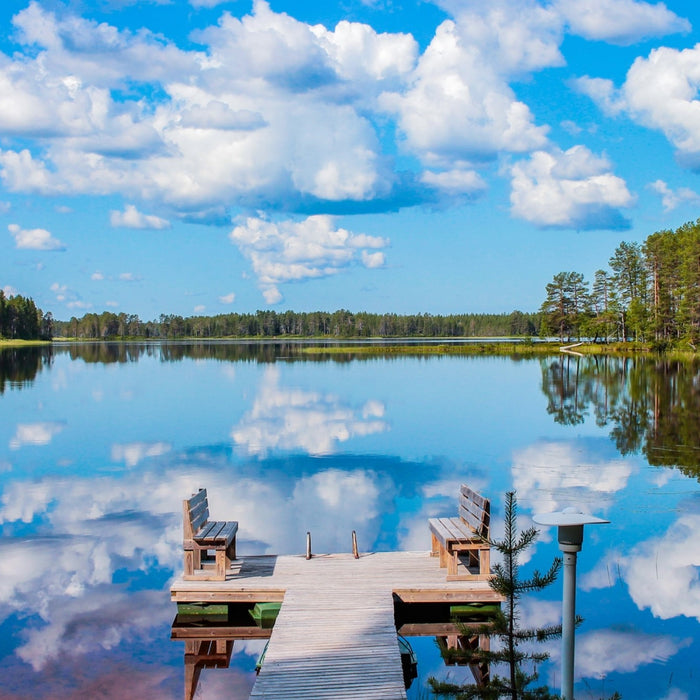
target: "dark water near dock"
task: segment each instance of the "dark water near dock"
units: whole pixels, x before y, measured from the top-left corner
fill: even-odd
[[[238,553],[303,553],[306,531],[312,531],[314,552],[350,551],[353,529],[361,550],[429,549],[428,516],[454,514],[458,485],[464,481],[492,499],[496,533],[506,490],[517,489],[522,526],[528,526],[532,515],[574,505],[611,520],[611,524],[588,529],[579,560],[577,610],[586,620],[577,633],[576,698],[598,698],[617,689],[624,698],[700,699],[700,364],[656,360],[561,356],[531,359],[501,357],[304,355],[299,343],[74,344],[0,351],[0,665],[0,698],[180,698],[183,694],[183,643],[168,638],[175,611],[168,594],[170,580],[181,571],[181,500],[199,486],[207,486],[213,516],[239,520]],[[198,698],[246,698],[254,680],[254,666],[263,641],[235,642],[230,668],[202,672]],[[415,638],[419,674],[408,697],[427,698],[426,677],[472,678],[466,668],[444,667],[433,638]],[[524,623],[555,623],[560,613],[560,581],[542,595],[524,602]],[[545,529],[532,553],[532,565],[544,569],[558,552],[555,533]],[[559,689],[559,647],[553,643],[551,662],[541,666],[541,680]]]

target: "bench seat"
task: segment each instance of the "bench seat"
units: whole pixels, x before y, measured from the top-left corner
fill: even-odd
[[[462,485],[460,491],[459,517],[430,518],[428,522],[432,540],[431,554],[439,557],[440,568],[447,567],[447,580],[477,580],[490,578],[490,546],[488,542],[490,521],[490,510],[489,501],[470,489],[466,485]],[[467,555],[466,573],[458,573],[460,557]],[[471,574],[469,567],[478,565],[478,574]]]
[[[183,518],[184,580],[225,580],[226,572],[230,569],[232,560],[236,559],[236,536],[238,528],[238,521],[209,521],[208,499],[206,489],[200,489],[198,493],[183,502]]]
[[[219,545],[227,546],[232,542],[236,535],[238,527],[238,521],[214,521],[208,523],[192,536],[197,544],[213,547]]]

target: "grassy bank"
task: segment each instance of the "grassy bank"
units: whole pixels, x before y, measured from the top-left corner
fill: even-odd
[[[505,342],[491,342],[485,340],[481,342],[472,342],[465,344],[440,343],[401,345],[357,345],[303,348],[302,352],[308,354],[326,354],[331,355],[342,354],[365,355],[455,355],[536,356],[558,354],[563,347],[561,343]],[[650,347],[635,343],[618,343],[609,345],[589,344],[572,347],[570,352],[590,355],[599,354],[629,355],[652,351]]]
[[[19,347],[33,346],[50,345],[52,341],[40,340],[31,340],[9,339],[0,339],[0,349],[4,348]]]

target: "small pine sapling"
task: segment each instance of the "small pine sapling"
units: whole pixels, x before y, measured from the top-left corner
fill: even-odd
[[[542,590],[554,582],[561,567],[561,558],[555,558],[549,570],[543,574],[536,570],[528,579],[521,578],[519,560],[523,552],[530,547],[539,533],[534,527],[519,532],[517,528],[517,501],[515,492],[507,492],[505,503],[505,532],[502,540],[489,540],[489,544],[502,555],[502,562],[493,565],[493,577],[488,581],[491,588],[504,597],[502,609],[496,613],[489,622],[475,628],[459,630],[466,636],[480,634],[499,638],[500,644],[496,650],[475,648],[455,650],[448,650],[450,654],[469,664],[505,665],[508,672],[505,676],[492,675],[481,685],[459,685],[428,679],[432,690],[436,695],[453,697],[459,700],[478,698],[489,700],[508,697],[512,700],[552,700],[558,697],[545,686],[534,688],[529,687],[537,678],[536,670],[528,672],[523,667],[527,664],[536,664],[549,658],[547,653],[523,649],[521,645],[528,642],[541,642],[561,635],[561,625],[537,628],[524,628],[520,626],[519,606],[523,595]]]

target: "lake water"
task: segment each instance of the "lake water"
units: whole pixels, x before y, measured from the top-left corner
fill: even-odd
[[[504,492],[517,490],[521,526],[531,525],[531,515],[573,506],[610,519],[612,524],[588,527],[579,560],[577,611],[586,619],[577,632],[576,698],[598,698],[617,689],[624,698],[700,699],[700,373],[698,364],[560,356],[545,358],[304,356],[301,345],[212,343],[59,346],[0,351],[0,617],[0,698],[181,698],[183,694],[183,642],[169,640],[175,607],[169,600],[169,583],[182,569],[181,500],[202,485],[208,488],[213,517],[239,520],[238,554],[304,553],[308,529],[316,552],[350,551],[352,529],[362,550],[429,550],[428,516],[455,514],[458,485],[464,481],[492,500],[495,534],[500,532]],[[261,641],[236,642],[229,669],[207,669],[201,674],[197,698],[248,698]],[[444,666],[433,638],[415,638],[419,676],[409,691],[410,698],[428,698],[424,683],[429,676],[469,679],[468,669]],[[562,584],[560,580],[542,594],[523,601],[523,622],[538,625],[559,621]],[[558,551],[555,532],[544,528],[525,568],[546,568]],[[540,679],[559,690],[559,642],[549,645],[553,658],[540,669]]]

